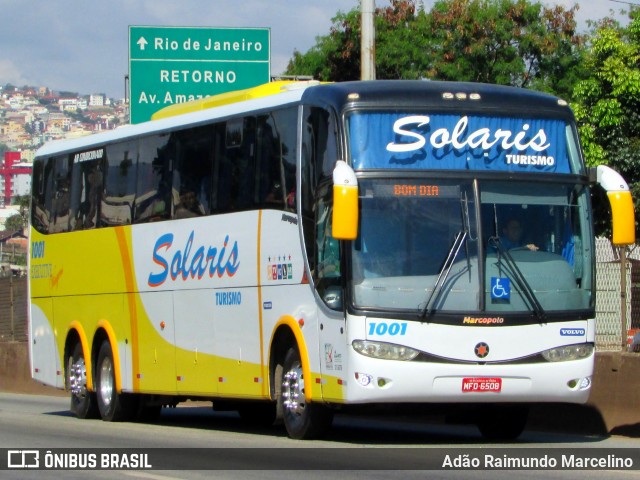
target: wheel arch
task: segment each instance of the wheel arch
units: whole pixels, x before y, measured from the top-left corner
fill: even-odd
[[[303,374],[306,378],[312,379],[308,349],[299,323],[291,315],[285,315],[279,319],[275,326],[270,340],[269,357],[270,394],[272,399],[276,399],[276,366],[284,363],[284,359],[290,347],[296,347],[299,353],[302,366]],[[305,390],[305,400],[309,403],[312,399],[312,387]]]
[[[93,386],[93,361],[86,361],[89,359],[93,349],[90,349],[88,339],[85,331],[82,325],[77,321],[72,321],[67,330],[67,335],[65,340],[63,364],[65,371],[65,388],[67,388],[66,381],[68,373],[66,371],[69,357],[74,353],[75,346],[80,343],[85,361],[86,374],[87,378],[87,389],[90,391],[94,391]]]

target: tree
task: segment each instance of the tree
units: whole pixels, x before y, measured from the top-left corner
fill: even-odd
[[[434,5],[429,17],[430,27],[434,37],[431,67],[428,71],[428,77],[449,80],[461,80],[529,87],[553,92],[562,96],[569,96],[576,80],[574,71],[581,63],[584,50],[584,37],[576,34],[575,14],[577,5],[568,10],[560,6],[550,8],[524,0],[439,0]]]
[[[579,124],[580,135],[587,165],[592,166],[607,164],[623,175],[629,184],[636,203],[636,210],[640,205],[640,161],[638,155],[640,145],[640,10],[635,9],[630,12],[631,23],[623,29],[618,22],[605,18],[597,24],[593,33],[590,47],[585,62],[590,75],[575,86],[575,101],[572,105]],[[608,215],[604,210],[605,202],[596,202],[597,234],[608,233]]]
[[[24,221],[23,217],[19,214],[15,214],[8,217],[5,221],[5,230],[10,231],[18,231],[22,232],[25,228]]]
[[[14,231],[23,231],[27,228],[29,220],[29,212],[30,198],[27,194],[23,196],[18,196],[14,197],[13,204],[19,206],[18,213],[7,218],[5,222],[5,230]]]
[[[438,0],[429,13],[414,0],[390,0],[390,6],[376,9],[376,74],[379,79],[413,79],[420,78],[487,82],[535,88],[553,92],[569,99],[575,82],[582,77],[580,67],[584,50],[584,37],[575,33],[576,25],[574,17],[577,6],[567,10],[560,6],[551,8],[525,0]],[[339,13],[334,19],[329,35],[316,38],[316,45],[306,53],[295,52],[286,73],[293,75],[312,75],[319,80],[332,81],[354,80],[360,78],[360,14],[358,8],[346,13]]]

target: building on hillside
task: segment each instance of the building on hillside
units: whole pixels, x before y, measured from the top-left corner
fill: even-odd
[[[101,107],[105,105],[105,96],[101,94],[91,94],[89,98],[89,106],[92,107]]]

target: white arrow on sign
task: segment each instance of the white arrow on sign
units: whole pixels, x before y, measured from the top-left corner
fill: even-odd
[[[146,46],[148,43],[148,42],[144,37],[140,37],[140,39],[136,42],[139,46],[142,51],[144,51]]]

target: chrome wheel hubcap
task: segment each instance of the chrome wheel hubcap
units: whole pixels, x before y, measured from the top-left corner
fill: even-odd
[[[103,359],[100,368],[100,381],[99,390],[101,399],[103,404],[107,407],[110,405],[112,399],[114,387],[113,365],[110,359],[108,357]]]
[[[306,405],[304,394],[304,381],[301,368],[297,365],[284,374],[282,386],[283,404],[286,411],[294,414],[301,415],[305,409]]]

